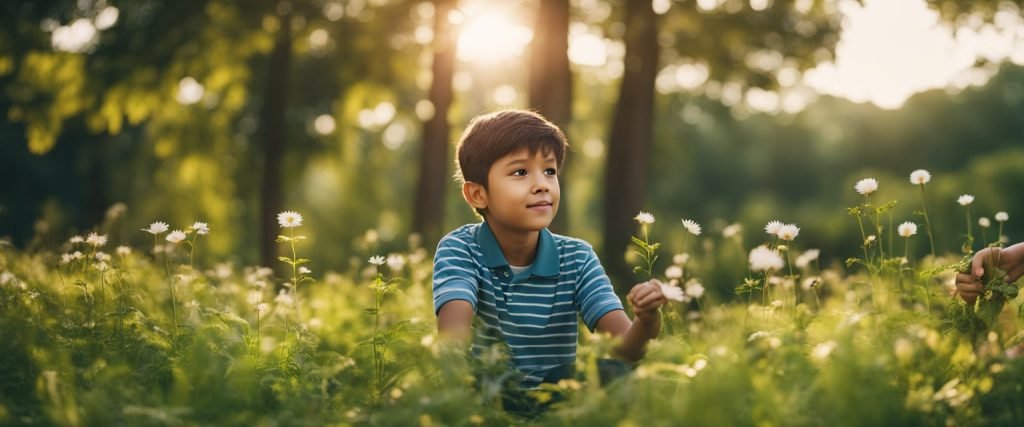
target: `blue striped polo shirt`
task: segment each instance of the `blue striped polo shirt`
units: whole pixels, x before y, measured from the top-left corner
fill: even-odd
[[[599,319],[610,311],[624,309],[591,246],[583,240],[552,234],[546,229],[540,231],[535,259],[531,266],[520,274],[514,274],[487,223],[465,225],[449,233],[439,242],[433,264],[433,295],[435,314],[446,303],[453,300],[466,300],[472,305],[476,313],[473,342],[473,353],[479,355],[491,345],[501,345],[508,353],[515,368],[523,374],[522,387],[533,388],[546,381],[555,381],[574,371],[579,326],[577,314],[593,332]]]

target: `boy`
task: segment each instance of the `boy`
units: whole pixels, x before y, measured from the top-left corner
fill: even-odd
[[[485,220],[481,223],[465,225],[447,234],[439,243],[434,261],[433,298],[441,338],[465,342],[472,336],[472,348],[475,355],[495,344],[507,351],[513,365],[522,374],[521,386],[529,390],[544,382],[555,382],[574,375],[578,327],[576,315],[580,315],[588,328],[622,338],[615,351],[619,357],[632,362],[643,357],[645,344],[660,333],[659,309],[666,301],[656,280],[636,285],[627,296],[636,313],[633,322],[628,318],[591,246],[582,240],[551,234],[547,229],[558,210],[560,193],[558,176],[568,145],[562,130],[539,115],[530,111],[507,110],[476,117],[468,126],[458,144],[457,155],[463,198]],[[475,334],[470,330],[476,316]]]

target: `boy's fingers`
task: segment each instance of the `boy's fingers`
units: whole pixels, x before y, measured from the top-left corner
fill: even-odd
[[[976,253],[972,260],[971,272],[974,276],[979,278],[984,275],[984,263],[987,257],[991,256],[995,258],[999,256],[998,248],[986,248]]]
[[[982,285],[978,278],[970,274],[962,273],[958,273],[956,277],[956,284],[958,288],[965,286],[975,287],[980,290]]]
[[[642,298],[638,299],[635,305],[641,307],[646,307],[652,305],[659,300],[665,297],[659,293],[651,293],[646,295]]]
[[[1020,277],[1024,276],[1024,263],[1018,265],[1013,269],[1009,272],[1004,280],[1009,283],[1016,282]]]

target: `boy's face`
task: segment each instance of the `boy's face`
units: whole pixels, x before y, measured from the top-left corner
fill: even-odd
[[[498,159],[491,167],[488,174],[488,189],[484,190],[480,186],[478,197],[470,201],[475,207],[487,209],[486,220],[494,227],[499,227],[514,231],[538,231],[549,226],[553,220],[559,206],[560,192],[557,161],[553,153],[546,155],[539,151],[531,156],[526,149]]]

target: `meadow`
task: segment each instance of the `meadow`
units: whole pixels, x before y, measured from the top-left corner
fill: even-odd
[[[281,261],[275,268],[194,261],[217,224],[170,225],[157,221],[136,232],[152,239],[152,246],[130,247],[107,238],[122,217],[115,209],[89,233],[69,237],[60,247],[30,251],[0,244],[0,425],[506,425],[1019,425],[1024,421],[1021,304],[1016,284],[1003,282],[993,268],[984,294],[973,306],[954,295],[953,279],[975,249],[1008,243],[1002,227],[1012,217],[1004,211],[983,220],[970,210],[974,197],[966,194],[955,201],[927,199],[928,172],[915,170],[908,185],[920,186],[921,199],[901,201],[921,207],[912,218],[892,218],[893,201],[872,199],[880,183],[867,177],[856,184],[861,204],[834,210],[861,234],[860,257],[823,265],[824,253],[802,244],[799,225],[778,221],[702,228],[698,220],[682,219],[685,251],[670,255],[648,230],[656,215],[640,212],[631,260],[639,281],[660,278],[671,301],[663,310],[663,330],[641,363],[616,378],[600,378],[614,341],[581,328],[576,378],[546,385],[533,396],[551,407],[532,420],[502,410],[502,390],[514,377],[500,351],[481,358],[468,358],[465,349],[437,340],[431,296],[432,252],[411,235],[405,251],[378,255],[342,271],[311,271],[304,241],[318,229],[295,211],[278,214]],[[963,251],[908,258],[909,247],[929,247],[933,233],[963,239]],[[932,230],[928,209],[963,213],[964,229]],[[742,283],[709,283],[710,266],[747,272]]]

